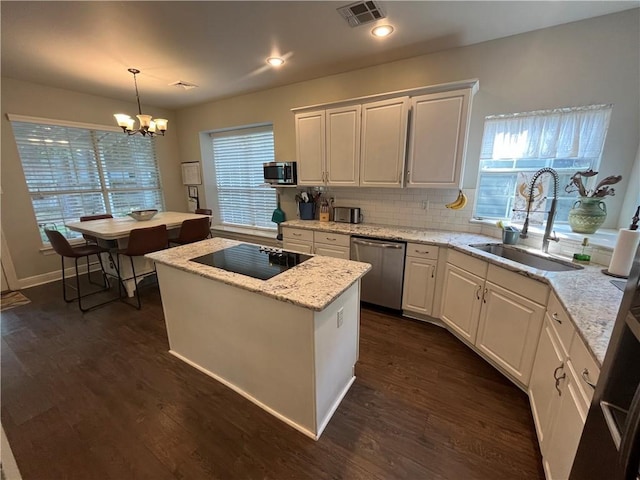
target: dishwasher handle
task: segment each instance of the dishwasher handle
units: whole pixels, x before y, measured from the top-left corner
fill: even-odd
[[[385,248],[400,249],[404,247],[404,244],[394,243],[377,243],[356,239],[352,239],[352,243],[360,245],[375,247],[380,248]]]

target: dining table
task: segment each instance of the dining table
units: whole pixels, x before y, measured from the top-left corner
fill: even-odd
[[[112,218],[66,223],[65,226],[70,230],[95,237],[100,245],[114,249],[124,249],[127,245],[130,232],[135,229],[153,227],[165,224],[169,232],[169,238],[173,236],[171,231],[174,230],[177,234],[184,220],[194,219],[209,216],[192,213],[168,211],[163,211],[158,213],[150,219],[142,221],[137,220],[129,216],[116,218]],[[104,264],[108,274],[120,277],[129,297],[133,297],[136,287],[136,283],[133,278],[133,274],[129,262],[121,262],[120,267],[120,273],[106,258]],[[136,273],[140,272],[140,277],[154,270],[153,262],[146,257],[135,257],[134,261]]]

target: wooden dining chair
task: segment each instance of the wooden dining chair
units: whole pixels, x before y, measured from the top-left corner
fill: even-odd
[[[210,233],[209,218],[205,217],[200,217],[200,218],[185,220],[183,221],[177,238],[170,239],[170,243],[181,245],[192,243],[203,240],[209,237]]]
[[[139,276],[136,273],[134,263],[134,257],[143,256],[150,253],[168,248],[168,234],[166,224],[153,227],[135,229],[131,230],[128,240],[128,244],[126,248],[118,250],[118,272],[121,272],[120,263],[120,255],[128,256],[130,260],[132,275],[129,279],[120,277],[119,288],[119,294],[122,298],[122,289],[123,281],[133,279],[135,284],[137,305],[133,305],[128,302],[124,302],[139,309],[141,308],[141,303],[139,291],[138,280],[148,276],[157,274],[154,263],[153,271],[144,273]]]
[[[105,214],[88,215],[80,217],[80,222],[103,219],[110,219],[114,217],[110,214],[105,213]],[[89,234],[83,233],[82,235],[87,245],[92,244],[98,245],[98,241],[97,237]],[[91,276],[91,272],[89,258],[88,256],[86,260],[87,262],[88,278],[90,283],[98,284],[92,280]],[[108,248],[114,248],[117,246],[117,242],[109,239],[108,244]]]
[[[212,218],[213,213],[211,209],[205,209],[199,208],[195,210],[195,214],[208,215],[209,217],[209,233],[208,238],[212,238],[211,232]]]
[[[83,298],[108,290],[110,287],[109,281],[102,261],[101,254],[106,253],[111,256],[109,249],[104,248],[96,244],[89,244],[77,246],[72,246],[68,241],[59,231],[50,229],[44,229],[45,233],[53,249],[61,258],[63,298],[67,303],[78,300],[79,309],[83,312],[89,311],[119,298],[119,296],[97,304],[90,307],[84,307],[82,301]],[[80,278],[78,267],[78,259],[87,257],[87,265],[89,265],[89,258],[93,254],[98,258],[103,278],[102,289],[82,294]],[[77,295],[73,298],[67,298],[67,284],[65,272],[65,258],[70,258],[74,260],[76,283],[75,287],[69,286],[77,291]]]

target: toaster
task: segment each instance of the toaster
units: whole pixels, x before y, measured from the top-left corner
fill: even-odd
[[[361,222],[362,218],[360,208],[356,207],[334,207],[334,221],[336,222],[357,224]]]

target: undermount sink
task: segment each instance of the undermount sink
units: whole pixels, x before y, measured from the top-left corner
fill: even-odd
[[[510,245],[498,244],[483,244],[479,245],[470,245],[470,247],[480,250],[493,255],[541,270],[559,272],[583,269],[584,267],[574,264],[570,262],[546,256],[543,254],[536,254]]]

